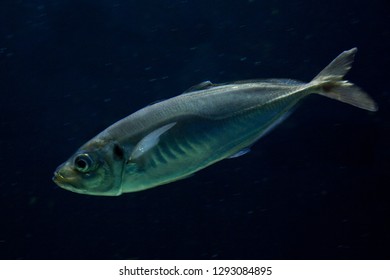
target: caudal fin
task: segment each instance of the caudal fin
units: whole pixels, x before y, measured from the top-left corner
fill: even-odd
[[[343,80],[344,77],[351,68],[357,48],[342,52],[338,57],[337,57],[316,76],[311,82],[316,89],[316,93],[330,98],[335,99],[366,110],[373,111],[377,111],[378,107],[374,100],[370,96],[357,86],[347,80]]]

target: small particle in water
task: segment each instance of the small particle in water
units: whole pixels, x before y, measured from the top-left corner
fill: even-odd
[[[35,197],[31,197],[29,201],[29,204],[30,206],[35,204],[37,202],[38,198],[34,196]]]

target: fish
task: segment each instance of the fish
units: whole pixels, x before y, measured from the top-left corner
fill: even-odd
[[[343,52],[308,83],[290,79],[275,79],[247,80],[221,84],[216,84],[206,81],[192,87],[178,96],[147,106],[113,124],[83,145],[66,161],[55,170],[53,180],[61,188],[80,194],[103,196],[118,196],[124,193],[142,191],[189,177],[198,171],[224,159],[241,156],[249,152],[254,143],[286,119],[302,98],[313,94],[317,94],[346,103],[359,108],[374,112],[378,110],[376,102],[364,91],[344,77],[351,68],[357,47]]]

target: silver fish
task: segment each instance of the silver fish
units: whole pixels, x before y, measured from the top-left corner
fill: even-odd
[[[197,171],[223,159],[239,156],[246,153],[257,140],[286,118],[293,107],[304,97],[314,93],[338,100],[369,111],[377,111],[377,105],[364,91],[343,78],[351,67],[357,49],[353,48],[340,54],[309,83],[286,79],[275,79],[243,81],[225,84],[213,84],[208,81],[195,86],[180,95],[144,108],[115,123],[79,148],[77,152],[55,170],[53,181],[61,187],[80,194],[108,196],[117,196],[123,193],[140,191],[185,178]]]

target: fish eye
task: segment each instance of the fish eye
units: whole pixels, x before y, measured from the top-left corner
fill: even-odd
[[[74,160],[74,165],[77,170],[81,172],[87,172],[91,169],[93,165],[93,161],[91,157],[87,154],[81,154],[77,156],[76,156]]]

